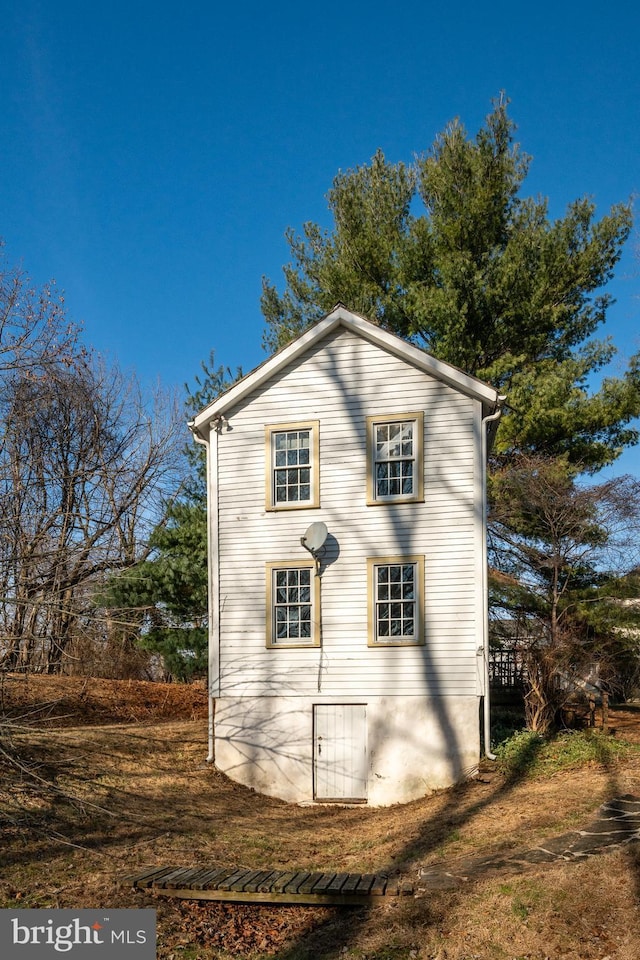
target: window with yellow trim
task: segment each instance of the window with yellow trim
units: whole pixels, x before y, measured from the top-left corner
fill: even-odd
[[[318,646],[320,642],[319,619],[319,578],[316,574],[314,561],[298,563],[267,563],[267,647]]]
[[[372,558],[368,559],[369,591],[369,645],[414,645],[424,643],[423,591],[424,587],[424,557],[412,557]]]
[[[367,452],[368,458],[367,503],[374,504],[402,501],[420,501],[424,499],[423,482],[423,414],[418,412],[399,415],[367,418]]]
[[[317,420],[303,423],[270,425],[266,427],[267,468],[267,510],[307,508],[319,506],[319,426]]]

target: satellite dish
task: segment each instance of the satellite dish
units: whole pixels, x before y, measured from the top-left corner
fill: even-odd
[[[315,557],[317,553],[324,546],[328,533],[327,525],[323,522],[319,521],[311,524],[307,529],[304,535],[301,539],[301,544]]]

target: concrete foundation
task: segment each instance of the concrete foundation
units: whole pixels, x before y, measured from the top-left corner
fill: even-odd
[[[353,800],[353,789],[349,784],[350,766],[361,765],[362,799],[374,807],[407,802],[467,778],[477,769],[480,747],[478,698],[446,696],[426,698],[415,696],[385,696],[350,700],[338,705],[335,699],[296,697],[223,698],[216,701],[215,728],[215,763],[220,770],[236,781],[261,793],[291,802],[302,803],[318,800],[318,762],[336,765],[335,787],[333,800]],[[335,705],[339,711],[353,704],[359,705],[355,715],[365,718],[355,731],[351,730],[346,747],[341,741],[342,732],[337,726],[333,738],[339,743],[332,754],[331,736],[319,742],[314,718],[319,704]]]

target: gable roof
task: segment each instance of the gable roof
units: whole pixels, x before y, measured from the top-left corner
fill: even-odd
[[[464,394],[480,401],[486,413],[492,413],[500,407],[502,399],[497,390],[477,378],[465,373],[452,365],[437,359],[418,347],[389,332],[362,316],[347,309],[343,304],[339,303],[332,311],[232,386],[201,411],[189,424],[194,433],[199,434],[203,426],[223,415],[248,394],[277,374],[325,336],[339,328],[343,328],[378,346]]]

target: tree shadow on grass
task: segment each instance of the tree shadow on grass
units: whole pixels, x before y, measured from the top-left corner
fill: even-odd
[[[132,780],[124,790],[105,783],[100,805],[144,814],[140,820],[126,824],[121,821],[109,836],[105,819],[96,815],[96,833],[80,838],[84,847],[106,857],[115,844],[115,858],[121,857],[122,843],[141,843],[146,856],[155,849],[148,844],[160,829],[171,840],[163,855],[180,865],[202,864],[226,845],[208,845],[206,833],[217,831],[227,821],[234,821],[228,835],[231,839],[247,832],[246,848],[229,847],[241,861],[258,868],[266,864],[275,849],[286,858],[296,849],[305,850],[305,862],[289,865],[306,869],[314,856],[322,859],[314,869],[333,869],[331,849],[342,859],[347,842],[338,842],[346,834],[356,835],[360,824],[369,829],[361,863],[374,863],[376,872],[405,876],[420,888],[420,869],[445,867],[457,833],[470,825],[487,828],[487,813],[497,820],[505,814],[501,808],[528,777],[538,760],[544,742],[537,737],[516,737],[507,773],[487,772],[488,764],[484,764],[480,778],[436,794],[426,814],[422,802],[391,808],[388,822],[386,812],[329,806],[301,809],[259,797],[207,768],[196,775],[210,784],[195,796],[188,793],[188,782],[182,777],[162,785],[167,805],[152,815],[156,788],[147,796],[147,769],[140,771],[141,785]],[[464,900],[466,890],[455,884],[447,891],[435,889],[418,897],[383,898],[377,908],[316,908],[314,920],[291,924],[290,930],[299,931],[290,946],[262,953],[283,960],[329,960],[351,950],[369,958],[408,957],[410,951],[439,938],[439,931]],[[607,777],[606,797],[613,798],[625,792],[614,751],[608,749],[606,737],[593,739],[596,758]],[[513,854],[519,836],[507,837],[502,830],[503,844],[491,848],[492,869],[496,868],[495,857],[506,858]],[[628,844],[624,849],[638,897],[640,890],[637,850]],[[257,925],[281,908],[252,905],[244,910],[255,915]],[[391,845],[390,855],[377,857],[371,840]],[[108,745],[110,734],[95,738],[97,753]],[[259,837],[277,841],[265,850],[256,845]],[[78,810],[68,809],[68,827],[77,822]],[[160,756],[162,766],[172,755],[171,748]],[[383,834],[388,824],[394,834],[389,842]],[[193,777],[195,768],[188,765],[181,772]],[[237,956],[249,953],[239,941]],[[61,827],[63,810],[58,809],[57,828]],[[135,742],[126,739],[135,759]],[[398,846],[396,837],[404,832],[404,842]],[[318,837],[310,850],[308,836]],[[412,933],[416,932],[411,948],[406,945]],[[339,870],[350,869],[340,858]],[[176,901],[168,909],[181,911]],[[166,817],[173,810],[175,824]],[[48,824],[43,823],[43,843]]]
[[[419,890],[417,898],[402,898],[371,908],[354,911],[336,909],[331,919],[297,941],[285,951],[277,954],[278,960],[330,960],[357,947],[362,950],[362,937],[380,945],[364,951],[369,960],[409,957],[411,950],[418,951],[430,940],[437,940],[439,928],[460,904],[469,887],[448,875],[446,858],[433,863],[433,853],[450,837],[480,814],[500,805],[535,767],[544,744],[542,738],[529,735],[516,739],[507,773],[494,788],[468,803],[460,803],[480,787],[469,783],[448,791],[447,803],[434,820],[425,821],[418,836],[408,843],[403,851],[403,872],[413,880],[419,872],[422,858],[429,857],[429,872],[437,875],[431,889]],[[540,847],[519,855],[513,848],[486,857],[468,858],[469,875],[463,879],[474,880],[487,876],[522,872],[522,862],[536,864],[554,860],[554,855],[546,857]],[[640,901],[640,841],[616,840],[617,825],[614,819],[611,824],[613,835],[610,841],[594,836],[592,851],[581,849],[575,854],[574,862],[621,847],[633,885],[635,899]],[[598,735],[593,742],[595,758],[607,777],[606,802],[624,796],[619,764],[604,735]],[[557,860],[565,863],[568,857],[561,852],[563,838],[559,837],[547,844],[552,852],[557,847]],[[602,811],[602,829],[608,828],[607,819],[616,815],[619,805],[624,812],[624,803]],[[408,947],[406,934],[395,935],[402,928],[415,930],[415,941]],[[575,837],[579,844],[584,838],[581,829],[565,836],[567,844]],[[387,867],[389,873],[397,872],[397,862]],[[440,883],[437,874],[439,867],[442,871]]]
[[[392,937],[394,925],[401,914],[404,922],[425,936],[459,903],[462,893],[455,889],[434,897],[415,899],[411,897],[380,899],[379,905],[360,908],[335,908],[328,920],[277,955],[278,960],[328,960],[349,951],[369,925],[383,926],[387,924]],[[442,792],[447,801],[434,818],[423,823],[418,836],[409,840],[393,863],[380,867],[376,872],[391,875],[401,872],[403,876],[414,878],[419,868],[421,859],[446,844],[448,838],[483,811],[507,797],[516,786],[524,780],[534,765],[542,745],[540,737],[523,739],[516,760],[497,788],[468,803],[463,803],[473,792],[486,785],[472,781]],[[408,956],[406,948],[387,943],[378,955],[386,960]],[[376,911],[384,911],[384,920],[375,923]],[[366,956],[372,958],[377,955],[367,952]]]
[[[603,736],[595,740],[598,757],[598,761],[607,774],[608,782],[608,794],[611,799],[625,797],[625,788],[620,779],[619,772],[619,767],[612,755],[611,750],[607,748],[607,738]],[[635,900],[640,904],[640,837],[624,842],[622,847],[627,868],[633,883]]]

